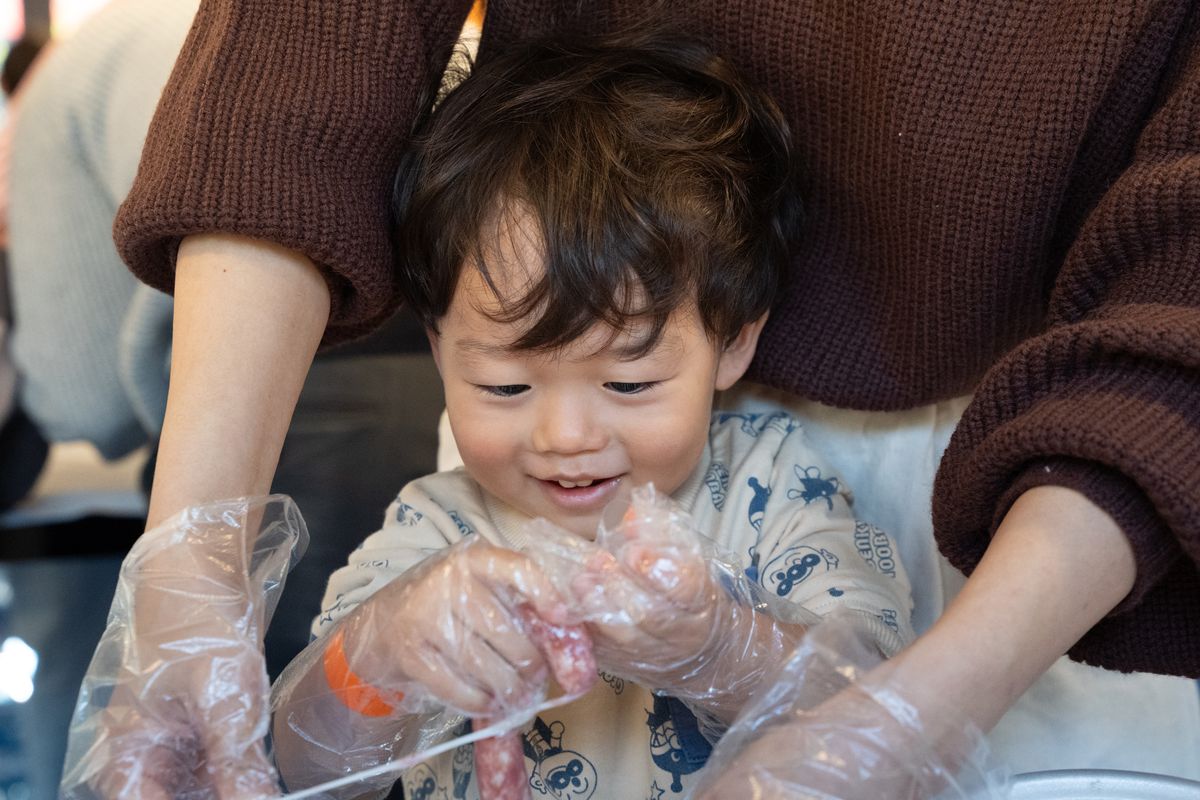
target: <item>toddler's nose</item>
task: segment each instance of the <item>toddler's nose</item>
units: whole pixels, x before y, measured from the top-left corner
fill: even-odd
[[[568,454],[595,451],[603,448],[606,442],[606,433],[603,425],[588,409],[584,403],[576,402],[565,396],[547,397],[537,408],[537,419],[533,429],[532,444],[537,452],[545,453]]]

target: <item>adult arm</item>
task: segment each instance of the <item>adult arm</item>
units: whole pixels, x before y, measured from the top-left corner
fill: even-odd
[[[1154,73],[1160,77],[1157,94],[1135,100],[1144,104],[1146,122],[1135,140],[1110,139],[1099,116],[1095,133],[1080,147],[1108,152],[1111,174],[1079,177],[1107,187],[1093,207],[1065,213],[1059,225],[1075,230],[1050,295],[1047,329],[1012,349],[985,377],[943,457],[935,486],[933,523],[942,550],[955,566],[969,572],[979,563],[1015,499],[1037,486],[1052,485],[1076,489],[1115,520],[1134,551],[1138,574],[1128,595],[1071,647],[1073,658],[1116,669],[1200,675],[1200,422],[1200,159],[1200,13],[1185,7]]]
[[[269,685],[261,650],[269,605],[261,587],[248,580],[260,510],[251,502],[237,526],[224,514],[205,528],[204,535],[186,535],[196,516],[176,512],[223,498],[266,494],[292,409],[323,328],[329,301],[324,281],[307,260],[273,245],[217,235],[189,238],[181,248],[175,321],[175,360],[151,509],[151,527],[123,565],[118,597],[126,611],[125,623],[107,631],[93,668],[115,670],[105,688],[112,696],[101,712],[74,720],[64,796],[178,796],[205,786],[225,800],[273,795],[276,780],[261,741],[267,730]]]
[[[470,1],[422,2],[415,0],[348,4],[207,0],[201,4],[151,124],[136,180],[113,225],[118,251],[136,275],[154,287],[177,294],[171,385],[150,512],[151,524],[184,506],[215,497],[261,493],[270,485],[284,431],[309,362],[323,334],[327,343],[370,331],[396,308],[387,225],[392,176],[424,88],[441,68],[466,15]],[[163,706],[204,697],[207,658],[199,657],[157,681],[147,697]],[[244,691],[265,729],[266,707],[254,701],[266,684],[258,640],[247,636],[238,652],[240,674],[260,677],[245,682]],[[217,752],[229,733],[219,722],[191,713],[187,723],[205,739],[207,752]],[[142,738],[176,742],[157,722],[157,707],[125,722],[143,727]],[[164,554],[155,573],[179,575],[189,561]],[[172,773],[157,780],[169,795],[180,779]],[[119,690],[141,696],[139,679],[132,677]]]
[[[150,127],[136,180],[113,224],[120,255],[146,284],[177,294],[171,386],[150,511],[151,524],[190,502],[267,491],[299,387],[319,339],[331,342],[369,331],[396,308],[387,232],[392,176],[424,88],[441,67],[468,11],[469,0],[448,3],[386,2],[323,5],[316,18],[310,3],[205,1],[201,4]]]
[[[970,580],[933,627],[910,648],[879,668],[883,673],[918,692],[912,699],[934,721],[939,708],[956,709],[982,730],[989,730],[1025,690],[1060,656],[1125,598],[1136,580],[1134,549],[1115,520],[1083,494],[1065,487],[1043,486],[1026,491],[1010,508]]]
[[[707,783],[698,798],[757,796],[775,799],[816,791],[835,796],[922,796],[941,790],[937,776],[952,774],[976,743],[963,724],[968,722],[981,731],[990,729],[1010,706],[1072,643],[1118,604],[1134,584],[1136,567],[1133,550],[1115,520],[1077,491],[1060,487],[1038,487],[1023,494],[1012,506],[967,585],[933,627],[910,647],[811,711],[791,709]],[[879,703],[865,685],[884,690],[909,708],[903,716],[893,716],[896,703]]]
[[[226,234],[188,236],[180,247],[177,269],[171,380],[153,487],[148,521],[151,526],[189,505],[230,497],[267,494],[295,404],[329,316],[329,292],[324,280],[308,258],[277,245]]]

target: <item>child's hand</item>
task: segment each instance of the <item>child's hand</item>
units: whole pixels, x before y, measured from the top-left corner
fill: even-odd
[[[531,549],[571,599],[573,612],[586,621],[600,665],[643,685],[698,704],[723,721],[731,719],[763,672],[788,654],[814,616],[766,598],[733,560],[721,558],[711,543],[694,530],[688,517],[648,488],[635,491],[633,506],[618,526],[600,530],[595,545],[547,528],[534,534]]]
[[[668,542],[655,541],[655,531],[644,528],[640,520],[626,520],[621,527],[620,541],[608,542],[615,552],[596,550],[581,573],[572,580],[572,593],[582,601],[582,611],[602,663],[622,670],[629,678],[655,672],[664,681],[687,670],[714,635],[714,624],[723,611],[722,592],[710,573],[708,563],[698,550]]]
[[[585,633],[569,624],[567,605],[542,570],[527,557],[473,537],[430,559],[381,590],[349,618],[343,635],[349,664],[358,677],[415,711],[423,695],[471,716],[501,717],[513,710],[533,707],[543,696],[551,673],[569,692],[584,689],[596,675]],[[574,642],[574,648],[561,647],[564,638]],[[558,631],[558,636],[545,636],[546,628]]]

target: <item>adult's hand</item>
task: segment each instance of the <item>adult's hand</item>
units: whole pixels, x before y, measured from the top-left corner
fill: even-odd
[[[749,797],[765,800],[880,798],[903,800],[935,797],[1003,797],[1005,773],[989,768],[979,731],[954,709],[932,707],[926,717],[912,700],[920,695],[904,686],[890,663],[885,662],[858,618],[837,613],[813,628],[782,669],[761,690],[718,745],[691,800]]]
[[[1005,775],[1002,770],[990,770],[979,732],[962,719],[952,736],[944,726],[928,731],[913,707],[894,690],[848,688],[810,712],[799,712],[771,727],[736,753],[692,795],[693,800],[745,797],[759,800],[852,799],[923,800],[930,798],[1004,798]],[[722,742],[717,755],[735,746]]]
[[[269,686],[261,650],[262,637],[288,570],[308,537],[296,506],[284,496],[239,500],[190,508],[142,536],[124,561],[107,628],[85,678],[71,730],[62,789],[66,798],[215,798],[239,800],[277,795],[279,783],[262,747],[269,720]]]

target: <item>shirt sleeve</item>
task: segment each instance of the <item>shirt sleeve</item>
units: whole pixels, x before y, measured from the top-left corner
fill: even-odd
[[[329,579],[319,615],[314,622],[311,631],[314,638],[323,635],[333,624],[386,585],[425,559],[452,545],[471,533],[472,529],[459,511],[447,508],[426,490],[430,480],[437,480],[442,476],[432,476],[407,485],[389,506],[380,529],[367,537],[349,557],[347,565],[334,572]]]
[[[1062,485],[1083,493],[1120,523],[1135,552],[1139,572],[1132,593],[1070,651],[1074,658],[1109,668],[1200,675],[1200,411],[1200,122],[1200,16],[1193,11],[1182,29],[1171,61],[1163,66],[1160,96],[1147,99],[1147,122],[1134,143],[1113,143],[1113,174],[1080,178],[1107,181],[1101,200],[1077,220],[1059,223],[1075,230],[1048,298],[1049,325],[1006,355],[987,373],[948,447],[936,479],[933,512],[938,545],[953,565],[969,573],[981,558],[994,531],[1020,493],[1039,485]]]
[[[723,500],[722,545],[749,556],[748,576],[773,596],[795,603],[822,617],[840,608],[855,613],[884,653],[891,656],[916,637],[911,626],[912,592],[893,540],[878,527],[856,520],[851,510],[851,491],[809,444],[800,425],[784,413],[720,420],[715,424],[712,445],[714,463],[728,470],[728,496]]]
[[[331,314],[325,343],[353,337],[377,327],[397,306],[388,234],[389,202],[401,147],[412,126],[427,87],[441,75],[472,0],[373,0],[314,4],[297,0],[204,0],[154,116],[134,186],[116,218],[114,232],[122,258],[142,281],[169,293],[174,288],[174,258],[183,235],[219,231],[269,240],[304,253],[322,270],[331,291]]]

